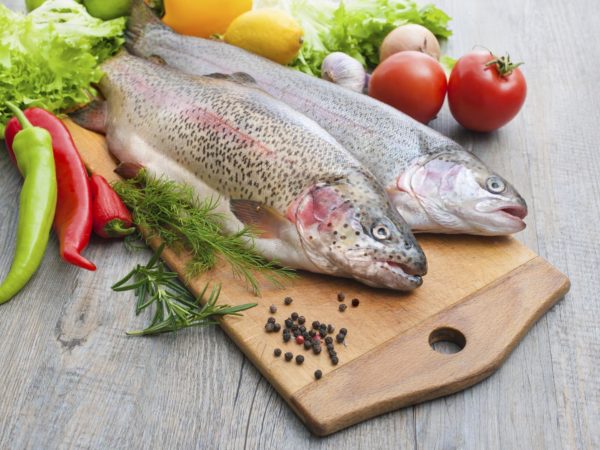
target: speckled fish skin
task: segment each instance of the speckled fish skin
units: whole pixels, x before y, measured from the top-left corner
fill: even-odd
[[[317,122],[368,168],[389,193],[393,204],[415,232],[463,233],[487,235],[509,234],[522,230],[525,226],[523,219],[527,213],[525,201],[508,182],[485,166],[483,162],[453,141],[381,102],[285,67],[235,47],[214,41],[178,35],[158,21],[139,0],[135,0],[128,33],[128,49],[137,56],[161,58],[166,64],[188,73],[198,74],[245,72],[252,76],[259,87]],[[502,192],[492,192],[488,187],[491,183],[505,187]]]
[[[317,124],[257,89],[226,80],[186,75],[173,69],[122,53],[101,65],[105,75],[99,87],[107,102],[106,136],[110,149],[120,161],[142,164],[152,172],[193,185],[202,197],[219,196],[219,211],[226,215],[228,228],[232,233],[241,227],[240,217],[252,217],[270,213],[276,222],[260,223],[274,234],[257,240],[257,247],[266,257],[276,259],[288,266],[353,278],[372,286],[408,290],[418,287],[427,269],[426,259],[409,228],[389,202],[384,191],[370,173]]]

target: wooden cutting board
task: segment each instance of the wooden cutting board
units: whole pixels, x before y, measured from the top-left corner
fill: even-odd
[[[243,317],[226,318],[221,324],[224,330],[315,434],[326,435],[388,411],[460,391],[491,375],[502,363],[534,323],[569,290],[569,279],[540,257],[512,238],[501,237],[495,238],[420,235],[419,240],[428,257],[429,271],[421,288],[409,294],[373,289],[349,280],[305,273],[283,290],[265,286],[260,297],[255,297],[235,278],[227,267],[220,267],[206,277],[193,280],[188,287],[197,295],[209,279],[222,282],[221,302],[234,305],[257,301],[259,306],[245,312]],[[283,343],[281,333],[266,333],[264,328],[272,303],[279,309],[274,315],[281,324],[295,311],[306,317],[308,328],[313,320],[335,324],[337,330],[343,327],[349,329],[345,345],[336,345],[340,363],[333,367],[325,350],[318,357],[292,341]],[[85,163],[92,172],[101,174],[111,181],[119,178],[113,173],[116,163],[108,153],[104,138],[67,121]],[[273,356],[274,348],[305,355],[305,362],[301,366]],[[186,258],[167,250],[162,256],[172,269],[182,274]],[[453,354],[439,353],[431,346],[438,341],[450,341],[463,350]],[[348,309],[340,313],[336,294],[345,292]],[[323,377],[317,381],[313,375],[316,369],[322,369]],[[282,301],[287,296],[294,298],[291,306],[285,306]],[[349,306],[352,298],[361,299],[358,307]]]

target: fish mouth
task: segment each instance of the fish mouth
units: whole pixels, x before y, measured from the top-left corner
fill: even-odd
[[[387,260],[382,262],[385,268],[396,276],[403,278],[408,284],[415,287],[415,288],[421,286],[423,282],[422,276],[414,269],[405,264]]]
[[[527,216],[528,212],[527,208],[522,205],[516,205],[506,206],[498,209],[495,211],[501,213],[510,218],[522,221]]]

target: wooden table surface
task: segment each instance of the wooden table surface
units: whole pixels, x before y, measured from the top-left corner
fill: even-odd
[[[110,286],[136,264],[146,261],[150,252],[129,253],[121,243],[106,243],[94,238],[86,255],[100,266],[96,274],[66,266],[59,260],[56,238],[52,238],[41,270],[18,298],[0,308],[0,448],[304,448],[441,448],[508,448],[585,449],[600,448],[600,187],[600,93],[600,35],[597,28],[600,12],[597,0],[508,0],[502,1],[436,0],[453,18],[454,33],[446,52],[456,57],[479,43],[501,52],[507,48],[516,59],[527,61],[523,69],[529,84],[528,102],[516,120],[497,133],[476,136],[460,129],[446,110],[432,125],[463,144],[512,181],[529,202],[528,228],[516,237],[570,276],[572,291],[536,324],[501,369],[487,380],[461,393],[385,415],[322,439],[312,436],[278,395],[218,327],[153,338],[129,338],[123,333],[145,322],[134,315],[131,295],[111,293]],[[0,151],[0,277],[7,272],[13,254],[20,178],[4,151]],[[5,4],[18,9],[20,0],[1,0]]]

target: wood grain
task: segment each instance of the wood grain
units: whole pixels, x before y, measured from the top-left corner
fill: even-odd
[[[462,236],[421,236],[420,240],[428,257],[430,270],[423,287],[409,294],[370,289],[353,281],[305,273],[282,291],[275,288],[263,288],[260,298],[255,298],[233,275],[227,266],[222,265],[203,277],[188,281],[191,291],[199,296],[206,284],[217,280],[222,287],[220,300],[231,305],[255,301],[260,306],[244,313],[243,317],[225,318],[220,325],[250,360],[285,399],[291,402],[304,421],[318,434],[328,434],[396,407],[405,406],[465,388],[480,380],[481,364],[485,362],[488,376],[500,364],[535,320],[566,293],[568,281],[563,275],[512,238],[482,238]],[[390,384],[385,375],[379,378],[382,386],[371,380],[372,376],[354,378],[354,391],[375,388],[380,394],[374,398],[364,394],[347,403],[345,410],[335,401],[327,402],[334,407],[322,412],[315,406],[319,398],[332,399],[338,394],[335,383],[315,382],[313,372],[320,368],[324,374],[361,373],[369,369],[355,370],[369,360],[372,367],[385,367],[385,358],[395,366],[403,363],[405,351],[389,350],[389,340],[404,339],[412,335],[411,346],[418,338],[425,346],[416,346],[411,366],[421,385],[402,384],[402,395],[384,387]],[[421,335],[422,323],[429,323],[433,316],[439,321],[451,314],[455,307],[479,328],[468,336],[490,350],[488,362],[472,344],[460,356],[462,369],[456,380],[436,378],[431,369],[452,370],[440,365],[439,355],[429,349],[428,335]],[[325,353],[316,357],[293,342],[283,344],[280,333],[267,334],[264,328],[270,304],[278,306],[280,311],[272,315],[281,323],[294,311],[305,314],[307,323],[317,320],[351,330],[343,346],[338,346],[340,365],[332,366]],[[115,162],[109,155],[104,138],[67,120],[67,125],[89,170],[116,181]],[[163,256],[168,265],[185,280],[187,257],[168,250]],[[271,354],[277,348],[307,355],[301,368]],[[360,299],[360,308],[339,312],[336,297],[338,292],[345,292],[348,304],[355,297]],[[283,306],[283,296],[291,296],[294,300],[293,306]],[[493,332],[486,334],[491,322],[501,325]],[[507,324],[500,322],[497,317],[511,317]],[[297,393],[307,391],[316,393],[307,397]],[[470,308],[462,306],[479,300],[478,304]],[[154,249],[160,245],[159,240],[151,240]],[[536,284],[544,284],[544,289],[537,289]]]
[[[599,152],[600,74],[589,62],[600,57],[597,29],[600,13],[596,0],[507,0],[503,2],[483,2],[475,0],[438,0],[434,1],[451,15],[454,34],[446,47],[449,54],[457,57],[479,43],[523,60],[530,93],[523,112],[506,128],[490,135],[475,135],[459,129],[445,108],[432,126],[467,146],[514,183],[531,206],[527,229],[516,237],[570,276],[573,284],[569,294],[536,324],[493,377],[463,392],[378,417],[321,440],[311,435],[282,400],[218,327],[152,339],[128,339],[122,332],[144,324],[144,318],[134,318],[130,297],[110,293],[109,286],[134,264],[146,261],[150,252],[129,253],[119,245],[94,240],[86,254],[101,266],[94,275],[63,266],[57,256],[57,245],[53,239],[41,270],[20,298],[2,307],[0,323],[0,380],[0,448],[301,448],[330,449],[349,448],[504,449],[509,448],[600,449],[600,324],[599,230],[600,216]],[[2,151],[0,157],[0,275],[7,272],[12,254],[17,211],[14,201],[20,189],[20,178]],[[22,7],[22,0],[1,0],[11,7]],[[573,35],[584,49],[573,45]]]

